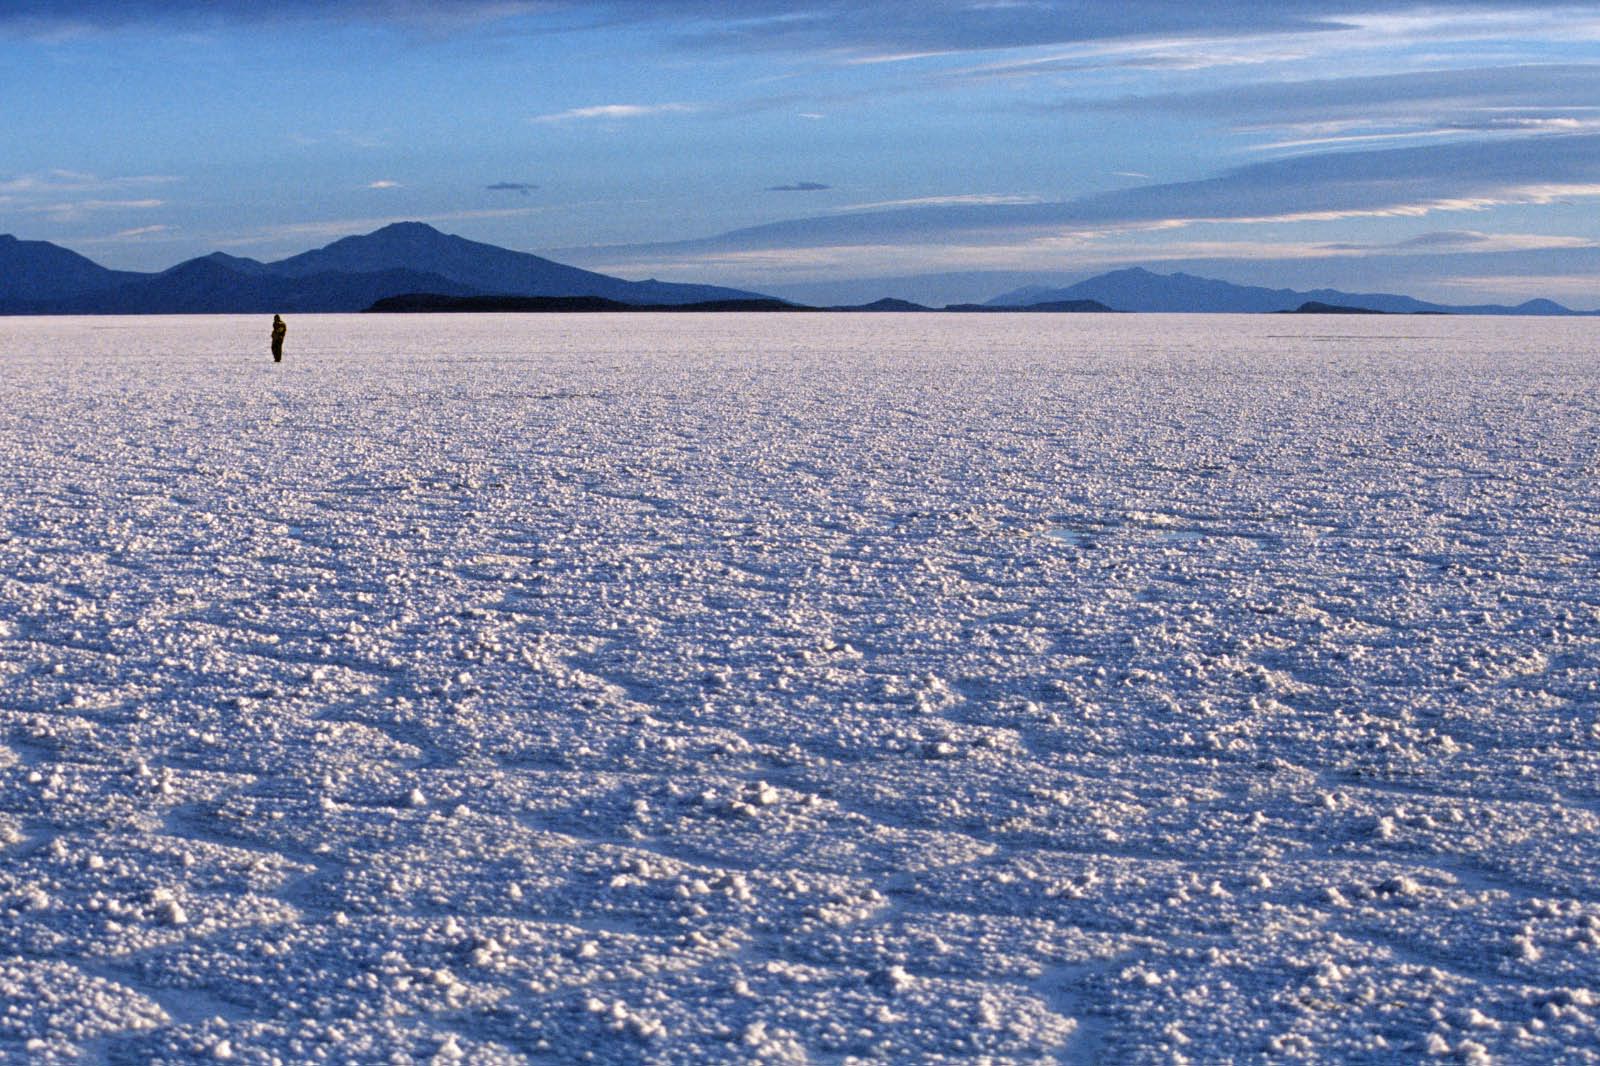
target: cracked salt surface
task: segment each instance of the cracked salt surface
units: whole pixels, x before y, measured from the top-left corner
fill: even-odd
[[[625,316],[300,317],[284,364],[265,359],[257,318],[0,319],[0,1062],[1197,1062],[1279,1060],[1600,1062],[1600,371],[1589,321],[1430,319],[1321,336],[1272,317]]]

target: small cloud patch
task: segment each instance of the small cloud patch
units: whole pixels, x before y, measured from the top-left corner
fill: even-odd
[[[1450,230],[1422,234],[1399,242],[1396,247],[1411,248],[1463,247],[1481,244],[1491,240],[1490,235],[1476,231]]]
[[[502,181],[485,186],[486,190],[500,192],[515,192],[526,197],[533,190],[539,188],[537,184],[517,182]]]
[[[664,103],[650,105],[628,104],[614,104],[575,108],[564,111],[535,116],[533,122],[550,123],[584,120],[622,120],[661,115],[689,113],[698,110],[693,106],[681,103]]]
[[[111,235],[110,240],[135,240],[167,233],[172,231],[174,227],[168,225],[160,224],[121,230]]]
[[[400,187],[400,183],[396,181],[385,179],[370,182],[366,187],[373,190],[383,190],[396,188]]]
[[[829,190],[833,187],[823,183],[808,181],[803,181],[785,185],[780,185],[768,187],[767,191],[780,192],[805,192]]]

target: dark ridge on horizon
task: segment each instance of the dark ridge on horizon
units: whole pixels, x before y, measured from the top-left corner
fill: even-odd
[[[1123,313],[1118,309],[1092,299],[1072,299],[1068,300],[1050,300],[1014,305],[974,304],[959,304],[947,305],[944,310],[948,311],[986,313],[1001,312],[1082,313]]]
[[[382,298],[365,308],[363,313],[597,313],[646,312],[762,312],[808,311],[815,309],[771,298],[714,300],[680,304],[635,304],[594,296],[555,297],[451,295],[420,292]]]
[[[270,263],[214,251],[155,274],[110,270],[77,253],[50,243],[0,235],[0,314],[292,313],[364,311],[385,298],[422,295],[444,298],[601,299],[629,309],[677,306],[802,309],[801,305],[756,292],[711,285],[627,280],[447,234],[421,222],[401,222]],[[1297,310],[1307,303],[1385,313],[1565,316],[1600,314],[1572,310],[1547,299],[1532,299],[1516,305],[1441,305],[1394,294],[1353,294],[1327,288],[1305,292],[1243,285],[1181,273],[1162,275],[1135,266],[1102,274],[1066,287],[1027,286],[978,304],[951,304],[938,309],[890,296],[870,303],[808,309],[872,312],[951,311],[1262,313]]]
[[[1321,314],[1344,315],[1385,315],[1394,313],[1369,308],[1329,304],[1317,301],[1308,301],[1295,308],[1271,313],[1278,314]]]
[[[892,297],[885,297],[870,303],[851,305],[841,305],[831,306],[825,309],[832,311],[890,313],[927,312],[935,309],[924,305]]]
[[[1093,301],[1054,302],[1014,307],[995,307],[977,304],[961,304],[935,308],[887,297],[869,304],[822,307],[810,306],[774,299],[723,300],[671,305],[626,303],[597,297],[460,296],[420,291],[381,299],[365,309],[365,313],[559,313],[669,311],[736,312],[891,313],[1118,313]]]
[[[1290,310],[1271,312],[1273,314],[1344,315],[1388,315],[1405,314],[1415,316],[1449,316],[1455,313],[1447,311],[1424,310],[1405,312],[1384,311],[1361,307],[1334,305],[1313,301],[1308,301],[1298,307]],[[1574,316],[1582,313],[1572,312]]]

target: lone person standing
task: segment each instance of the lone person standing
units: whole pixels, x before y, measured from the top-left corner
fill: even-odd
[[[287,326],[279,315],[275,313],[271,333],[271,349],[274,362],[281,362],[282,358],[284,340],[287,330]]]

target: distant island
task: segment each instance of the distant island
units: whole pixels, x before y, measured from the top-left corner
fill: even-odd
[[[1210,313],[1584,315],[1547,299],[1514,305],[1442,306],[1395,294],[1353,294],[1325,288],[1306,292],[1241,285],[1179,273],[1161,275],[1138,267],[1108,272],[1063,288],[1028,286],[980,303],[961,303],[935,308],[892,297],[862,304],[810,307],[756,292],[712,285],[619,278],[444,233],[420,222],[401,222],[271,263],[215,252],[153,274],[111,270],[59,245],[0,234],[0,315],[163,314],[358,312],[465,312],[719,311],[723,312],[844,311],[871,313],[1066,313],[1159,312]]]
[[[1376,310],[1369,308],[1329,304],[1318,301],[1306,301],[1299,306],[1291,310],[1272,312],[1278,314],[1323,314],[1346,315],[1386,315],[1394,312]]]

